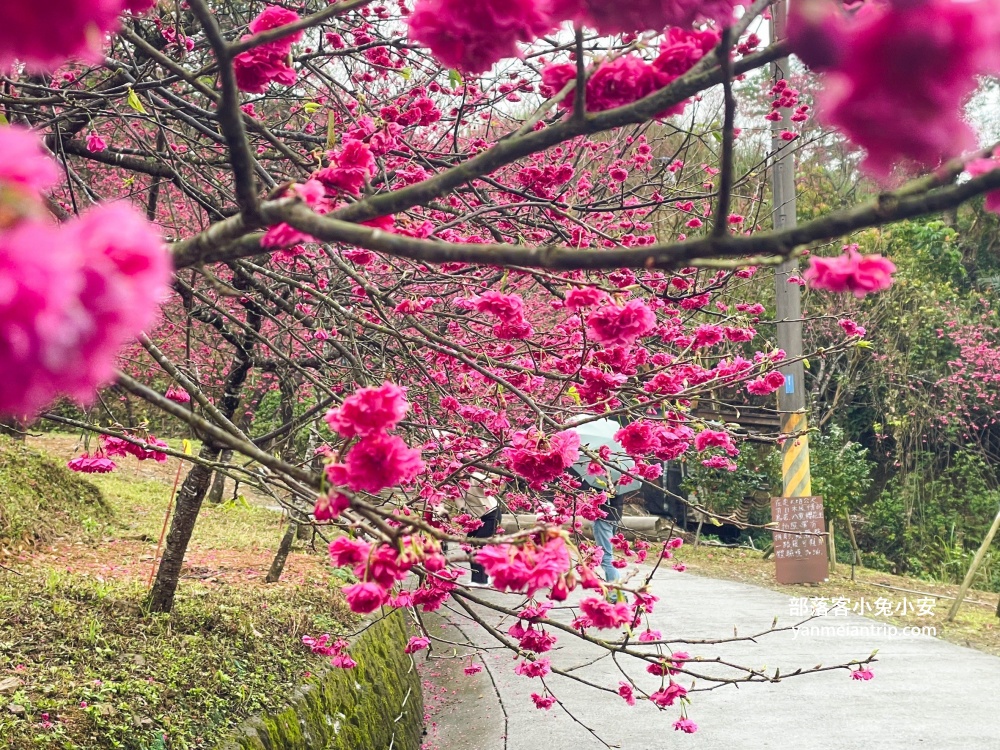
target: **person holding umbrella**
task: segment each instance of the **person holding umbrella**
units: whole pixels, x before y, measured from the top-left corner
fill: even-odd
[[[619,579],[619,572],[614,566],[614,553],[612,541],[621,523],[624,502],[622,496],[641,488],[641,482],[635,479],[623,486],[618,486],[623,472],[611,467],[606,475],[593,475],[588,472],[589,460],[584,454],[583,460],[573,465],[573,469],[589,487],[608,493],[608,501],[598,508],[607,515],[593,521],[593,532],[596,542],[603,550],[601,565],[607,583],[613,583]],[[634,467],[634,461],[627,457],[622,447],[613,437],[622,427],[616,420],[585,414],[574,419],[571,428],[579,435],[581,446],[595,452],[604,447],[610,448],[612,465],[630,470]]]

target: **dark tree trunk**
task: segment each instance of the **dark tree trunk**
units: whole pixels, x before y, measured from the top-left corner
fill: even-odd
[[[200,510],[209,488],[213,473],[212,469],[197,463],[189,472],[178,494],[176,505],[162,560],[150,595],[149,606],[152,612],[171,612],[185,554]],[[235,338],[220,330],[236,348],[234,361],[225,378],[223,394],[218,404],[219,411],[227,420],[231,420],[239,407],[243,390],[252,365],[252,338],[249,333],[240,338]],[[247,306],[247,327],[255,332],[259,332],[262,319],[259,308],[252,304]],[[208,461],[217,461],[223,448],[205,441],[199,456]],[[236,273],[233,282],[233,287],[241,291],[247,287],[247,277]]]
[[[268,573],[265,579],[266,583],[274,583],[278,582],[282,573],[295,537],[298,525],[292,520],[288,526],[273,560]]]
[[[213,473],[211,469],[201,464],[193,464],[178,493],[175,510],[172,519],[170,529],[149,601],[149,607],[151,612],[170,612],[172,607],[187,547],[191,538],[197,519]],[[221,452],[208,444],[204,444],[198,456],[207,461],[215,461]]]

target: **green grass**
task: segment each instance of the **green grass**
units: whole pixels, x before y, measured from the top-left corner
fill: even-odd
[[[54,460],[5,437],[0,436],[0,552],[5,548],[9,551],[99,524],[111,518],[110,510],[98,489]]]
[[[214,549],[241,550],[276,547],[285,525],[280,513],[257,506],[240,503],[225,502],[218,505],[204,504],[198,518],[192,543],[204,548]],[[103,494],[114,513],[116,532],[129,536],[144,535],[155,539],[159,538],[171,493],[172,486],[156,480],[139,479],[128,476],[127,472],[94,476],[93,483]]]
[[[188,557],[221,571],[221,583],[182,578],[173,613],[153,616],[145,611],[146,577],[170,498],[173,472],[158,471],[155,478],[139,476],[136,466],[82,480],[55,461],[11,443],[0,443],[0,496],[7,529],[18,529],[19,539],[36,538],[40,555],[7,558],[0,570],[0,686],[15,677],[21,684],[0,694],[0,748],[171,750],[210,748],[245,717],[279,708],[291,688],[326,664],[301,646],[302,634],[342,633],[355,623],[329,570],[300,557],[300,584],[267,585],[243,575],[244,567],[268,562],[285,526],[280,514],[241,503],[204,508],[196,526]],[[8,710],[11,703],[25,710],[16,714]]]
[[[0,708],[0,735],[10,748],[125,748],[133,750],[208,748],[247,715],[280,707],[283,696],[311,670],[323,665],[299,643],[303,633],[338,632],[347,614],[339,597],[329,588],[230,587],[210,590],[198,584],[188,584],[171,615],[149,616],[142,611],[145,587],[135,581],[97,580],[50,570],[33,570],[25,575],[0,574],[0,680],[14,676],[25,683],[0,702],[22,706],[26,713],[20,717]]]

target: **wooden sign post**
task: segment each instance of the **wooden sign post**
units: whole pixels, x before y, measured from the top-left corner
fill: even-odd
[[[774,525],[774,552],[777,582],[785,584],[822,582],[828,578],[828,549],[822,497],[816,496],[798,497],[771,497],[772,521]]]

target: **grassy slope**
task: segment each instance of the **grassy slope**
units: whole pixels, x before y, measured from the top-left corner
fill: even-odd
[[[46,533],[33,551],[5,557],[0,581],[0,748],[126,748],[137,750],[207,748],[245,716],[280,706],[284,695],[310,671],[322,665],[300,645],[304,633],[341,632],[350,617],[319,555],[293,552],[281,584],[261,583],[282,530],[280,517],[264,509],[241,506],[206,508],[197,525],[174,613],[168,616],[147,616],[142,609],[152,559],[170,495],[170,482],[144,477],[124,460],[121,473],[91,478],[106,498],[106,511],[73,531],[72,522],[85,514],[74,512]],[[47,495],[50,508],[72,505],[65,495],[45,492],[49,476],[41,476],[32,491]],[[20,716],[9,709],[11,703],[24,709]],[[0,483],[15,476],[8,468]]]
[[[109,518],[110,510],[98,489],[51,458],[0,435],[0,552],[9,554],[35,543],[47,541],[69,531],[97,524]]]

